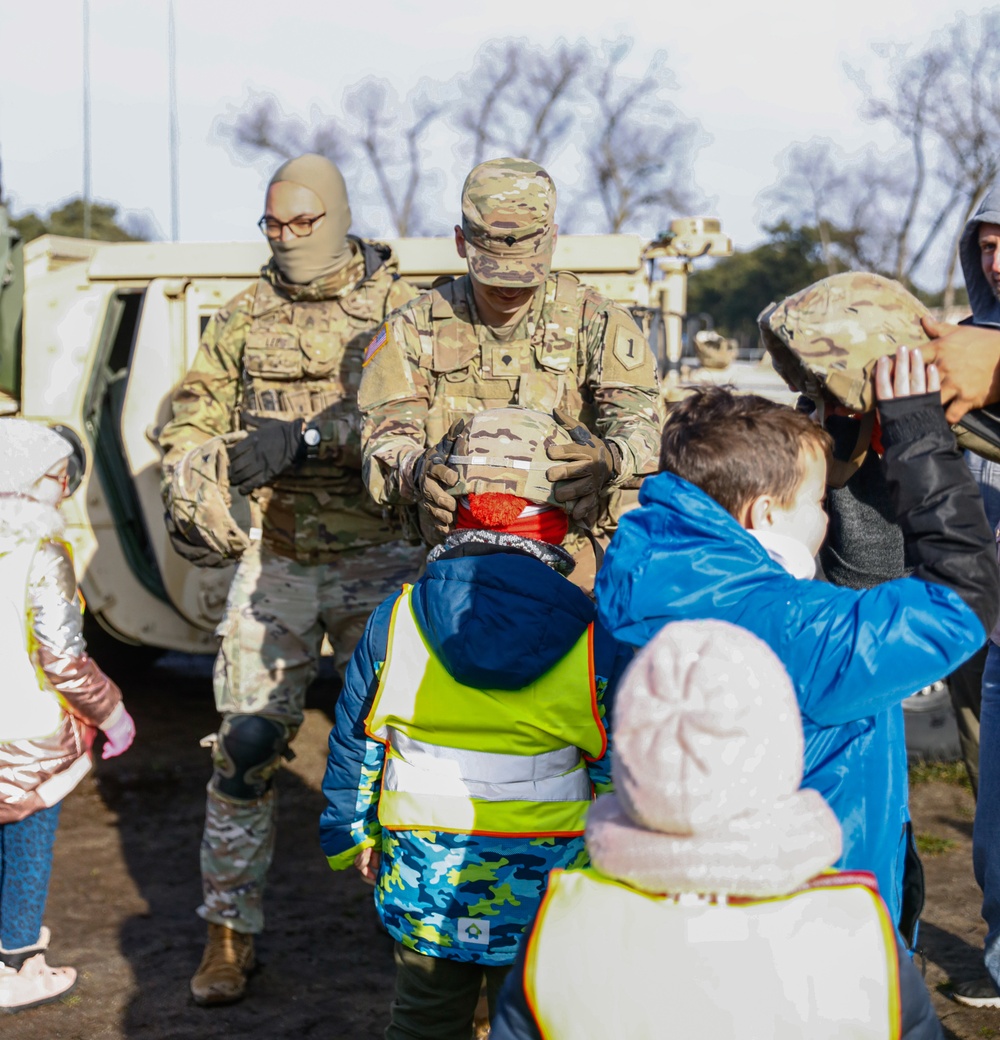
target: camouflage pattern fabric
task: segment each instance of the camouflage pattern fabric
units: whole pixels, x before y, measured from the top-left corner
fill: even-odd
[[[622,486],[655,469],[663,417],[655,364],[645,339],[626,310],[580,283],[576,277],[565,272],[548,276],[537,291],[528,313],[504,340],[479,321],[468,275],[433,290],[391,315],[368,350],[358,401],[364,419],[362,431],[365,482],[374,499],[381,504],[412,503],[417,498],[412,482],[413,453],[440,440],[454,421],[488,409],[519,406],[550,414],[556,406],[617,447],[623,466],[612,487]],[[605,517],[604,526],[614,527],[614,517]]]
[[[213,438],[187,452],[173,468],[165,493],[165,502],[169,520],[172,524],[171,537],[178,536],[192,547],[203,548],[207,551],[197,561],[200,566],[223,566],[240,557],[250,544],[250,540],[231,515],[232,500],[229,485],[227,444],[246,435],[238,433]]]
[[[352,833],[359,847],[379,846],[383,857],[376,888],[376,906],[391,936],[408,948],[424,954],[492,966],[510,965],[544,894],[548,873],[557,866],[581,867],[589,864],[583,837],[498,837],[417,830],[383,831],[377,816],[385,747],[379,742],[367,737]],[[611,790],[611,753],[595,761],[585,763],[597,795]],[[598,675],[596,682],[597,701],[602,720],[607,679]]]
[[[459,482],[448,491],[455,496],[490,492],[512,494],[534,503],[561,506],[555,499],[553,483],[545,476],[553,464],[547,450],[554,445],[569,445],[573,443],[568,431],[547,415],[527,409],[488,409],[473,415],[455,442],[448,464],[459,476]]]
[[[397,264],[388,247],[352,238],[356,257],[343,271],[305,287],[286,284],[273,264],[264,268],[258,282],[225,305],[209,322],[194,362],[172,397],[173,416],[158,438],[164,453],[164,485],[185,453],[213,437],[241,429],[251,429],[267,419],[307,418],[319,428],[322,439],[319,459],[308,460],[253,496],[262,516],[263,542],[273,551],[301,562],[329,562],[345,550],[390,542],[400,533],[369,500],[361,477],[360,422],[356,404],[364,348],[387,313],[412,299],[417,291],[396,276]],[[379,264],[366,275],[366,265]]]
[[[763,344],[772,357],[775,369],[788,385],[816,401],[836,401],[852,412],[868,412],[874,405],[873,372],[878,357],[894,354],[898,346],[920,347],[929,342],[919,320],[930,312],[899,283],[875,274],[851,272],[830,276],[765,309],[758,318]]]
[[[541,166],[526,159],[502,158],[483,163],[473,169],[466,179],[462,194],[462,226],[470,270],[479,281],[488,285],[524,287],[540,285],[545,279],[551,265],[555,242],[555,225],[556,189],[551,177]]]
[[[302,722],[306,689],[316,676],[324,632],[335,650],[335,664],[342,675],[369,615],[384,599],[418,576],[426,550],[399,542],[338,553],[331,564],[304,565],[272,553],[265,547],[253,548],[242,557],[230,589],[226,610],[216,632],[222,641],[214,676],[216,706],[222,714],[260,714],[285,724],[293,736]],[[198,912],[206,920],[228,924],[240,931],[259,933],[263,928],[263,889],[274,843],[276,803],[274,790],[258,800],[239,801],[219,793],[210,781],[202,850],[203,903]]]

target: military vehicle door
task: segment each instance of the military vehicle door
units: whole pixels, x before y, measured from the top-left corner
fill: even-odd
[[[175,609],[194,626],[211,633],[221,616],[234,568],[197,569],[175,553],[166,534],[160,490],[161,468],[157,436],[170,416],[170,397],[194,359],[202,332],[213,312],[245,286],[246,281],[226,278],[182,279],[160,278],[148,284],[133,348],[120,416],[122,443],[165,594]]]

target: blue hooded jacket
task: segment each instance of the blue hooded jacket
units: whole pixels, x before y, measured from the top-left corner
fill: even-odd
[[[386,655],[391,611],[397,597],[392,595],[372,615],[351,660],[337,707],[323,789],[328,803],[320,820],[320,843],[335,870],[349,866],[358,850],[374,845],[383,855],[375,896],[376,906],[391,936],[405,945],[427,955],[491,965],[509,965],[544,893],[546,877],[552,868],[586,865],[583,837],[496,837],[424,831],[381,831],[377,814],[384,755],[383,745],[367,736],[364,729]],[[478,545],[453,551],[432,562],[413,588],[412,599],[417,625],[448,672],[463,685],[517,691],[545,673],[573,647],[597,614],[591,599],[539,559],[522,552]],[[608,726],[614,687],[632,655],[631,648],[611,638],[599,623],[594,624],[594,661],[599,705]],[[610,758],[608,753],[586,766],[598,792],[610,786]],[[488,921],[487,942],[464,943],[460,920]],[[459,720],[474,731],[476,719]]]
[[[904,533],[914,542],[918,530],[933,547],[914,575],[862,591],[791,577],[727,511],[697,487],[668,472],[645,480],[638,508],[623,516],[595,585],[600,618],[613,634],[639,648],[668,621],[713,617],[740,625],[769,643],[795,683],[805,735],[803,786],[816,789],[830,804],[843,827],[844,845],[839,867],[872,870],[894,920],[899,921],[908,816],[907,770],[901,701],[911,693],[949,673],[984,643],[987,619],[996,613],[997,581],[985,519],[975,505],[977,496],[938,407],[915,416],[913,407],[901,400],[899,421],[884,421],[888,457],[896,452],[895,467],[887,465],[887,479],[896,496]],[[957,498],[972,517],[965,526],[954,519]],[[980,589],[983,599],[959,594],[955,587]],[[922,481],[913,479],[920,467],[932,473]]]

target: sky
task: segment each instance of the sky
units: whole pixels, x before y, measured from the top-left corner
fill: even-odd
[[[349,4],[344,0],[174,0],[179,135],[179,239],[186,241],[253,240],[268,171],[236,162],[214,131],[220,118],[240,105],[249,91],[271,93],[286,111],[307,118],[312,110],[337,112],[345,89],[368,75],[387,78],[402,96],[425,76],[444,81],[468,70],[478,49],[489,40],[517,35],[542,45],[581,38],[595,44],[627,35],[635,41],[622,71],[640,76],[656,51],[665,51],[678,86],[669,97],[686,116],[700,121],[706,142],[695,157],[694,174],[708,214],[718,216],[737,248],[747,248],[762,239],[758,194],[778,177],[777,156],[794,142],[827,136],[849,152],[879,139],[881,130],[859,118],[860,94],[844,65],[878,71],[876,47],[890,43],[919,45],[961,11],[972,15],[981,7],[941,0],[839,0],[834,4],[807,4],[799,0],[610,0],[548,0],[532,5],[449,0],[384,0],[379,4]],[[49,209],[83,190],[83,0],[0,0],[0,155],[4,190],[16,211]],[[170,235],[167,36],[168,0],[89,0],[92,135],[92,196],[152,217],[164,238]],[[463,174],[443,137],[428,160],[444,183],[444,198],[455,198],[454,212],[441,213],[441,234],[455,222]],[[380,212],[359,213],[354,213],[371,233],[391,233]]]

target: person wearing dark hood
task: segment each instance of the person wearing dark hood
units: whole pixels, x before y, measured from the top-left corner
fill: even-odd
[[[417,292],[398,277],[396,260],[388,246],[349,235],[351,213],[344,181],[336,165],[320,155],[304,155],[283,164],[270,180],[259,225],[273,253],[257,281],[220,309],[207,326],[195,361],[172,397],[172,417],[160,433],[165,489],[181,459],[216,437],[243,433],[228,440],[228,479],[234,493],[250,499],[250,547],[242,554],[219,629],[220,649],[215,675],[215,697],[223,721],[216,737],[201,853],[203,901],[197,913],[208,922],[208,943],[190,989],[198,1005],[226,1004],[242,999],[254,959],[253,936],[263,930],[263,890],[275,842],[275,774],[302,721],[305,691],[316,675],[324,635],[330,640],[341,675],[373,607],[420,569],[424,550],[401,542],[399,531],[368,498],[361,476],[360,425],[356,404],[364,347],[389,312],[411,300]],[[205,545],[189,544],[173,525],[171,542],[184,557],[205,564]]]
[[[530,409],[488,409],[469,418],[446,461],[456,472],[456,527],[431,553],[424,577],[377,608],[355,653],[337,706],[323,791],[328,802],[320,821],[320,843],[333,870],[355,867],[375,888],[375,905],[396,945],[397,982],[388,1039],[468,1040],[484,974],[490,1008],[544,892],[550,869],[585,865],[584,820],[594,792],[609,789],[608,729],[614,688],[632,653],[597,622],[594,603],[567,579],[573,557],[561,546],[570,518],[556,500],[546,448],[571,443],[569,435],[549,416]]]
[[[979,725],[979,784],[973,838],[973,864],[977,881],[983,892],[982,913],[988,929],[984,947],[985,976],[957,982],[952,994],[957,1003],[977,1007],[1000,1007],[1000,822],[1000,763],[997,759],[1000,731],[1000,624],[991,633],[983,659],[977,654],[978,668],[966,667],[967,674],[958,678],[969,693],[970,708],[975,707]],[[963,231],[959,251],[972,314],[960,327],[938,339],[939,355],[949,359],[955,349],[981,354],[988,363],[991,339],[1000,339],[994,330],[1000,329],[1000,196],[989,194]],[[1000,523],[1000,463],[967,452],[967,462],[980,488],[988,520],[995,531]],[[927,327],[929,334],[946,330],[949,326]]]

